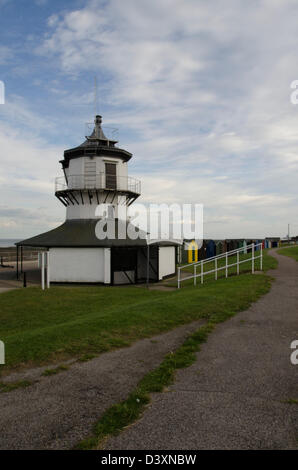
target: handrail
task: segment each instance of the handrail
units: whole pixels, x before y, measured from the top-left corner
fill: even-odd
[[[182,269],[185,267],[188,267],[197,264],[201,264],[201,261],[206,262],[212,261],[213,260],[217,258],[218,259],[226,256],[226,253],[233,254],[234,254],[238,251],[247,250],[247,249],[251,249],[253,246],[254,245],[255,247],[261,245],[261,243],[257,244],[257,245],[253,243],[249,245],[247,245],[233,250],[227,251],[229,252],[224,252],[218,255],[212,256],[214,257],[206,258],[206,259],[194,262],[185,264],[185,265],[179,267]]]
[[[141,194],[141,181],[133,177],[108,174],[102,172],[90,175],[84,174],[67,175],[67,182],[64,176],[55,178],[55,192],[69,190],[77,190],[94,189],[127,191],[139,194]]]
[[[247,262],[252,262],[252,273],[254,273],[255,267],[255,260],[260,258],[260,269],[263,270],[263,244],[261,243],[256,244],[252,242],[252,244],[239,248],[202,260],[184,265],[178,267],[178,288],[180,288],[182,282],[190,279],[194,279],[194,285],[196,285],[196,280],[199,276],[201,279],[201,284],[203,284],[205,275],[215,273],[215,281],[218,277],[217,275],[218,271],[225,269],[225,277],[228,278],[228,268],[235,266],[237,266],[237,275],[239,275],[239,268],[240,264]],[[194,266],[194,272],[193,274],[182,279],[181,276],[181,271],[185,268],[190,266]],[[204,264],[205,264],[215,261],[215,268],[210,270],[211,271],[204,272]],[[244,260],[240,260],[239,257],[240,251],[247,255],[247,250],[251,250],[252,256]],[[228,257],[237,254],[237,259],[236,263],[228,264]],[[224,266],[217,266],[217,261],[222,258],[226,258],[226,262]],[[255,251],[257,247],[260,247],[260,255],[255,257]],[[199,274],[197,274],[197,266],[200,265],[201,269]]]

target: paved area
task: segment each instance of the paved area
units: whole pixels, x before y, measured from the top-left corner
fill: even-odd
[[[42,369],[27,370],[24,374],[15,374],[4,380],[34,379],[39,381],[25,389],[20,389],[7,393],[0,393],[0,449],[69,449],[81,440],[89,435],[93,424],[105,410],[113,404],[125,399],[145,374],[159,365],[166,354],[180,346],[188,335],[197,330],[204,321],[199,321],[185,325],[167,333],[139,341],[130,347],[103,354],[96,358],[84,363],[77,362],[71,365],[70,369],[53,376],[41,377]]]
[[[6,292],[8,291],[13,290],[17,287],[0,287],[0,293]]]
[[[176,380],[167,393],[155,394],[151,405],[146,411],[140,421],[106,443],[106,449],[261,449],[298,449],[298,405],[283,403],[289,399],[298,399],[298,367],[290,363],[290,343],[298,337],[298,263],[290,258],[281,256],[274,252],[279,261],[279,268],[271,273],[276,279],[270,292],[247,310],[228,321],[219,325],[197,355],[197,360],[191,367],[178,372]]]
[[[16,262],[12,261],[7,264],[11,265],[6,267],[0,266],[0,293],[11,289],[23,287],[22,275],[20,275],[20,280],[17,280],[16,276]],[[28,287],[33,285],[40,284],[40,269],[38,269],[36,261],[23,261],[23,269],[26,273],[27,279],[27,285]],[[20,264],[19,267],[20,270]]]

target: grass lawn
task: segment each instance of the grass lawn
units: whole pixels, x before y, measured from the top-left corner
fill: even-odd
[[[159,333],[201,318],[207,318],[210,322],[245,309],[254,301],[270,289],[270,278],[264,274],[255,275],[245,274],[207,283],[206,285],[196,287],[184,285],[182,289],[173,291],[164,291],[148,290],[144,287],[56,287],[43,291],[38,287],[34,287],[7,292],[0,294],[0,338],[6,345],[6,365],[0,367],[0,372],[4,373],[14,368],[44,364],[70,357],[96,354],[116,348],[129,345],[135,340]],[[268,264],[275,264],[273,259],[266,255]]]
[[[287,256],[292,258],[298,261],[298,246],[289,246],[291,247],[287,247],[279,249],[277,251],[279,254]]]

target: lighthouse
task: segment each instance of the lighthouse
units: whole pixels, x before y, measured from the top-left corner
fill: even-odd
[[[117,141],[107,139],[101,127],[103,117],[96,115],[94,123],[94,130],[84,143],[77,147],[64,152],[64,159],[60,161],[65,177],[56,178],[55,196],[66,206],[66,220],[94,218],[96,209],[99,204],[108,204],[113,210],[114,216],[118,217],[117,210],[119,205],[130,205],[139,197],[141,190],[141,184],[139,180],[128,176],[127,162],[131,159],[132,154],[116,146]]]
[[[145,232],[135,239],[129,239],[126,228],[129,221],[120,217],[121,209],[129,206],[141,195],[141,181],[128,175],[128,163],[132,157],[131,153],[117,146],[118,142],[107,138],[102,127],[102,117],[96,114],[93,131],[81,145],[64,151],[64,155],[61,163],[63,175],[55,179],[55,195],[66,210],[65,222],[55,229],[17,243],[17,247],[41,247],[49,251],[50,272],[51,282],[101,283],[108,284],[133,284],[150,280],[156,282],[176,273],[176,248],[180,243],[166,240],[150,242]],[[113,219],[115,226],[115,233],[104,238],[97,236],[97,225],[100,221]],[[126,237],[119,236],[120,231]]]

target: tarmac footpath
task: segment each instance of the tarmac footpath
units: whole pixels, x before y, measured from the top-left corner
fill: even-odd
[[[238,314],[231,319],[217,326],[197,355],[197,360],[191,367],[178,371],[175,382],[166,393],[153,394],[151,403],[140,420],[117,436],[109,439],[105,445],[105,449],[126,450],[220,449],[298,449],[298,404],[288,402],[298,399],[298,366],[291,363],[290,356],[293,351],[290,347],[292,341],[298,340],[298,263],[294,260],[271,251],[272,255],[278,259],[279,265],[276,270],[269,272],[275,279],[269,292],[247,310]]]

